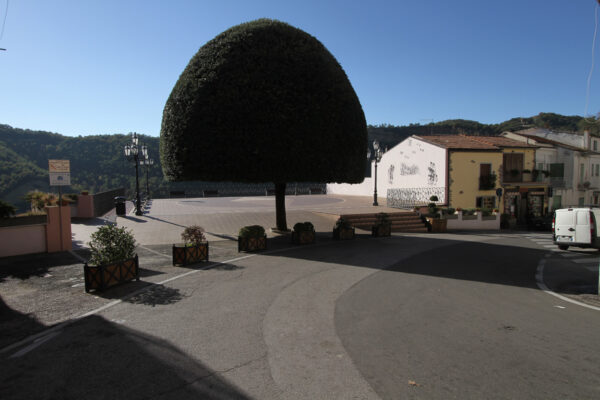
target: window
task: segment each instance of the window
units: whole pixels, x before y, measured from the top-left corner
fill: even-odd
[[[595,176],[596,174],[596,176],[600,176],[600,164],[596,164],[595,166],[596,172]]]
[[[503,155],[504,175],[503,182],[521,182],[522,180],[523,160],[525,156],[521,153],[507,153]]]
[[[584,197],[580,197],[579,199],[578,197],[578,206],[584,206]]]
[[[481,196],[476,198],[476,207],[483,209],[487,209],[491,210],[495,208],[495,203],[496,197],[492,196]]]
[[[597,151],[598,147],[598,145],[597,147],[598,142],[597,140],[593,140],[593,150],[596,151]]]
[[[580,163],[580,181],[582,181],[584,180],[585,172],[585,165],[582,163]]]
[[[537,166],[537,172],[536,181],[538,182],[542,182],[544,177],[543,173],[542,172],[544,169],[544,163],[538,163]]]
[[[550,164],[550,176],[553,178],[563,178],[564,176],[564,164],[560,163],[552,163],[554,164]]]
[[[495,188],[496,180],[496,175],[492,171],[492,164],[488,163],[482,163],[480,165],[479,188],[479,190],[490,190]]]

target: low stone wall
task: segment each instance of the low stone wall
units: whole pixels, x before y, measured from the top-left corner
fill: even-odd
[[[455,215],[447,217],[447,230],[500,230],[500,214],[483,217],[481,212],[476,215],[463,215],[462,211],[458,211]]]
[[[125,188],[119,188],[112,190],[108,191],[99,193],[93,195],[93,203],[94,217],[102,216],[115,207],[114,198],[118,196],[125,196]]]
[[[19,217],[0,219],[0,257],[46,252],[46,229],[47,215],[37,215],[35,216]]]

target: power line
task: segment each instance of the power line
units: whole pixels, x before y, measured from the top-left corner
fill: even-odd
[[[3,21],[2,28],[0,32],[0,40],[3,38],[4,30],[6,22],[7,15],[9,3],[9,0],[6,0],[6,4],[5,13]],[[3,50],[5,50],[4,48]]]
[[[596,39],[598,27],[598,9],[600,4],[600,0],[598,0],[598,4],[595,7],[595,26],[592,45],[592,59],[591,66],[587,81],[586,98],[584,117],[586,117],[588,112],[589,101],[589,97],[591,84],[591,80],[594,68],[595,48]]]

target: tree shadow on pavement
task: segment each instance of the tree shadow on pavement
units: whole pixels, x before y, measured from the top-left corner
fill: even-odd
[[[23,333],[25,332],[30,335],[43,330],[45,327],[42,323],[38,322],[33,316],[16,311],[9,307],[0,296],[0,325],[2,328],[2,335],[0,335],[0,349],[1,349],[23,338]]]
[[[152,284],[149,288],[130,297],[126,297],[124,301],[128,303],[148,305],[153,307],[157,305],[169,305],[174,304],[182,300],[184,296],[176,289],[157,284]]]
[[[46,253],[30,254],[19,256],[4,257],[0,258],[0,283],[7,279],[6,278],[11,277],[24,280],[34,277],[41,277],[48,273],[51,269],[76,264],[82,264],[80,260],[68,252],[59,252],[57,253]]]
[[[524,239],[516,236],[515,245],[497,244],[470,240],[464,241],[435,237],[430,237],[393,236],[388,238],[358,238],[353,240],[324,243],[318,239],[316,246],[305,246],[282,252],[264,253],[268,256],[284,257],[406,273],[519,287],[536,288],[536,274],[539,261],[544,258],[548,250],[520,246]],[[562,271],[546,278],[545,282],[553,291],[569,293],[588,293],[598,288],[598,274],[569,263],[564,259]]]
[[[7,399],[146,399],[150,398],[171,399],[248,399],[247,395],[219,375],[220,371],[216,371],[196,360],[167,341],[106,320],[98,316],[89,316],[62,329],[58,335],[21,357],[4,359],[0,364],[0,398]]]

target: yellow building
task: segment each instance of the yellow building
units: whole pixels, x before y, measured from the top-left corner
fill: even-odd
[[[448,207],[498,209],[503,213],[512,214],[524,223],[528,216],[543,216],[547,207],[547,184],[535,181],[535,146],[503,137],[468,136],[462,135],[445,135],[443,136],[418,136],[419,139],[446,149],[447,171],[447,193],[446,202]]]

